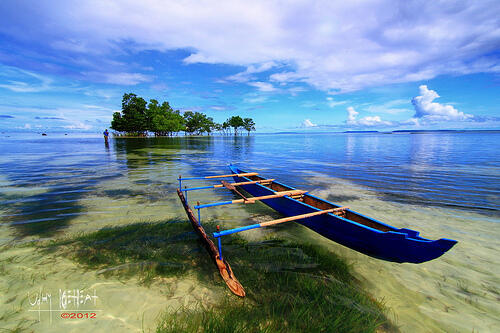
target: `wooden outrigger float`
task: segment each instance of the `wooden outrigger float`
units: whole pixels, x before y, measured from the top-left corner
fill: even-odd
[[[297,221],[327,238],[357,251],[379,259],[401,263],[404,262],[419,263],[435,259],[445,253],[455,245],[457,241],[444,238],[437,240],[430,240],[419,236],[419,231],[403,228],[399,229],[353,211],[349,207],[337,205],[309,194],[305,191],[299,190],[277,182],[273,179],[266,179],[253,172],[246,172],[234,166],[230,165],[232,173],[218,176],[195,177],[183,178],[179,176],[179,188],[177,192],[185,209],[191,223],[217,267],[223,279],[233,293],[241,297],[245,296],[245,291],[234,275],[229,265],[222,255],[222,248],[221,237],[227,235],[252,229],[270,226],[286,222]],[[218,226],[213,236],[218,242],[218,248],[206,233],[201,223],[201,209],[216,206],[241,203],[252,204],[258,201],[262,202],[287,217],[228,230],[220,231]],[[188,203],[187,194],[191,190],[225,188],[230,190],[242,199],[203,204],[198,204],[192,207],[198,211],[197,219]],[[182,188],[182,180],[227,178],[232,177],[234,182],[221,181],[221,184],[190,188]],[[253,196],[246,196],[239,191],[241,189]]]
[[[204,246],[210,255],[215,264],[219,270],[221,276],[231,291],[235,294],[241,297],[245,297],[245,293],[244,289],[234,275],[230,266],[223,258],[218,255],[218,251],[211,239],[207,235],[204,229],[201,225],[197,220],[187,202],[182,192],[177,188],[177,192],[183,205],[185,209],[189,219],[194,229],[200,238]]]

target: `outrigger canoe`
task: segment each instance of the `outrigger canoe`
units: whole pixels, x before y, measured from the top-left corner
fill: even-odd
[[[388,261],[400,263],[421,263],[438,258],[453,247],[458,241],[445,238],[434,240],[420,237],[418,231],[405,228],[396,228],[356,212],[346,207],[329,202],[306,192],[260,176],[254,172],[248,172],[230,164],[231,174],[226,175],[184,178],[179,177],[179,188],[178,193],[194,228],[198,232],[220,271],[223,278],[234,293],[240,296],[244,296],[243,288],[236,279],[227,262],[223,259],[221,237],[238,232],[288,222],[295,221],[331,240],[369,256]],[[206,234],[201,224],[201,209],[221,205],[240,203],[250,204],[258,201],[262,202],[286,217],[280,219],[223,231],[218,231],[213,234],[214,238],[218,240],[218,250]],[[241,199],[198,205],[193,207],[199,211],[197,221],[182,192],[187,195],[187,191],[209,188],[226,188],[241,197]],[[223,178],[232,177],[235,183],[230,183],[223,181],[218,185],[182,189],[182,180]],[[241,189],[252,196],[241,194]]]

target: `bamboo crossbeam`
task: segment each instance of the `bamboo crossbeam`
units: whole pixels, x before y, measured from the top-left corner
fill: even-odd
[[[239,177],[245,177],[258,175],[258,173],[254,172],[250,173],[246,173],[234,174],[221,175],[213,176],[206,176],[205,179],[219,178],[232,177],[236,176]]]
[[[252,184],[260,183],[262,184],[269,183],[275,180],[276,179],[264,179],[266,180],[253,181],[234,183],[227,183],[233,186],[247,185]],[[189,188],[181,189],[183,191],[189,191],[205,189],[221,188],[224,187],[222,184],[216,184],[218,185],[213,185],[198,187]]]
[[[286,222],[298,220],[323,214],[343,211],[349,209],[349,207],[345,206],[343,207],[342,207],[331,209],[324,210],[311,213],[304,214],[288,217],[283,218],[265,222],[260,223],[260,226],[263,227],[274,225]]]
[[[257,197],[251,197],[246,199],[239,199],[208,204],[206,204],[194,206],[195,209],[197,209],[216,206],[223,205],[241,203],[254,203],[259,200],[263,200],[277,198],[285,196],[289,196],[307,193],[307,191],[297,190],[290,190],[288,191],[276,192],[274,193],[276,194]]]
[[[268,183],[273,181],[276,179],[263,179],[265,180],[251,181],[244,182],[230,183],[226,183],[233,186],[237,186],[255,184],[260,183],[260,184],[264,183]],[[220,188],[225,186],[222,184],[212,186],[215,188]]]
[[[263,200],[281,197],[286,196],[292,196],[306,193],[308,191],[296,190],[292,190],[290,191],[275,192],[275,193],[276,194],[257,197],[251,197],[246,200],[245,203],[255,203],[255,201]],[[235,201],[238,201],[243,202],[243,199],[239,199]]]
[[[180,175],[178,179],[179,181],[180,182],[186,180],[205,179],[221,178],[232,177],[245,177],[258,175],[258,173],[254,172],[250,173],[230,174],[223,175],[205,176],[196,177],[192,177],[182,178]]]
[[[222,232],[216,232],[212,235],[216,238],[227,235],[239,232],[253,229],[263,227],[265,227],[277,224],[306,218],[324,214],[329,213],[333,213],[343,211],[350,208],[346,206],[332,209],[324,210],[311,213],[304,214],[288,217],[266,222],[255,224],[233,229],[221,231]]]

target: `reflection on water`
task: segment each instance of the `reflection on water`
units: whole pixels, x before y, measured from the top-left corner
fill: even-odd
[[[11,223],[20,237],[37,234],[49,235],[66,227],[75,217],[85,213],[81,203],[97,191],[113,199],[112,193],[130,194],[126,188],[131,180],[136,184],[168,188],[171,178],[164,168],[171,167],[181,170],[186,168],[197,175],[222,172],[229,163],[239,164],[250,170],[269,171],[270,175],[293,186],[301,187],[308,183],[309,174],[318,174],[344,179],[376,191],[380,197],[392,201],[424,205],[448,206],[499,215],[500,162],[497,156],[500,133],[484,133],[362,134],[268,135],[250,136],[147,138],[118,138],[103,146],[101,139],[87,138],[75,139],[65,138],[6,140],[2,142],[2,157],[0,161],[0,174],[9,182],[0,193],[3,223]],[[121,188],[102,192],[100,186],[113,179],[123,180],[124,171],[129,175]],[[146,195],[143,188],[134,192],[136,197],[142,196],[154,201],[162,192]]]
[[[40,238],[51,238],[96,230],[108,225],[123,225],[145,221],[157,222],[185,216],[175,193],[177,175],[192,176],[227,172],[227,164],[232,163],[318,195],[399,227],[412,228],[431,238],[447,237],[460,240],[454,249],[441,258],[424,265],[401,265],[383,262],[363,256],[318,237],[296,224],[276,229],[293,237],[303,237],[330,246],[358,264],[355,269],[373,284],[373,293],[388,300],[406,331],[444,329],[464,331],[480,328],[486,331],[496,323],[497,308],[500,271],[495,252],[498,247],[498,228],[500,180],[500,133],[479,133],[381,134],[299,134],[208,137],[142,138],[115,138],[105,145],[102,138],[5,138],[0,144],[0,244],[11,244]],[[11,303],[0,304],[0,311],[11,311],[13,304],[21,308],[21,295],[27,288],[38,289],[29,274],[44,276],[44,283],[56,288],[67,286],[77,287],[84,279],[99,284],[105,283],[93,274],[84,274],[70,262],[61,262],[62,267],[73,274],[69,277],[53,268],[33,268],[48,260],[31,249],[5,247],[0,258],[6,266],[0,266],[0,291],[8,295]],[[207,210],[207,218],[214,218],[227,228],[279,217],[261,204]],[[137,307],[145,310],[152,319],[164,308],[164,300],[157,291],[140,289],[140,294],[149,296],[131,302],[128,308],[117,308],[110,304],[106,311],[127,319],[125,327],[141,328],[141,319],[136,314]],[[232,194],[222,190],[193,193],[197,201],[208,202],[232,199]],[[188,281],[176,295],[182,299],[200,288],[190,289],[197,281]],[[137,287],[106,280],[122,293],[137,291]],[[27,316],[13,310],[11,324]],[[245,235],[259,239],[263,235],[256,231]],[[109,297],[123,303],[120,297],[108,292]],[[144,304],[145,299],[157,305]]]

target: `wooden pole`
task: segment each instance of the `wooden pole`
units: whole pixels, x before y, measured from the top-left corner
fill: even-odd
[[[241,203],[255,203],[255,201],[259,200],[263,200],[281,197],[286,196],[290,196],[302,194],[307,193],[307,191],[297,190],[290,190],[288,191],[276,192],[274,193],[276,194],[257,197],[251,197],[244,199],[239,199],[228,201],[219,202],[200,205],[194,206],[195,209],[202,208],[212,207],[216,206],[232,204]]]
[[[255,203],[255,201],[263,200],[287,196],[302,194],[306,193],[308,191],[296,190],[292,190],[288,191],[277,192],[275,193],[276,194],[257,197],[251,197],[246,200],[246,201],[242,199],[234,200],[233,199],[233,203],[244,203],[242,202],[249,203]]]
[[[319,211],[311,213],[304,214],[278,219],[266,222],[260,223],[260,226],[263,227],[274,225],[286,222],[303,219],[306,218],[324,214],[329,213],[331,213],[343,211],[349,209],[349,207],[346,206],[342,207]]]
[[[226,184],[234,186],[248,185],[252,184],[263,183],[268,183],[273,181],[276,179],[264,179],[266,180],[252,181],[244,182],[230,183],[226,183]],[[226,187],[222,184],[217,184],[219,185],[214,185],[214,188],[217,188]]]
[[[204,229],[196,219],[192,210],[189,206],[181,190],[178,188],[177,193],[183,205],[189,219],[194,229],[200,238],[201,241],[213,260],[219,271],[221,276],[231,291],[235,294],[241,297],[245,297],[245,293],[244,289],[235,276],[230,266],[227,261],[219,256],[219,252],[212,240],[207,235]]]
[[[281,223],[302,219],[328,213],[332,213],[344,211],[350,208],[346,207],[339,207],[341,208],[336,208],[309,213],[284,218],[266,222],[246,226],[237,228],[213,233],[214,237],[220,239],[221,236],[223,236],[235,233],[253,229],[258,228],[265,227]]]
[[[241,177],[254,176],[259,174],[254,172],[252,173],[248,173],[232,174],[222,175],[212,176],[208,176],[204,177],[205,179],[220,178],[231,177],[238,176],[236,177]]]

